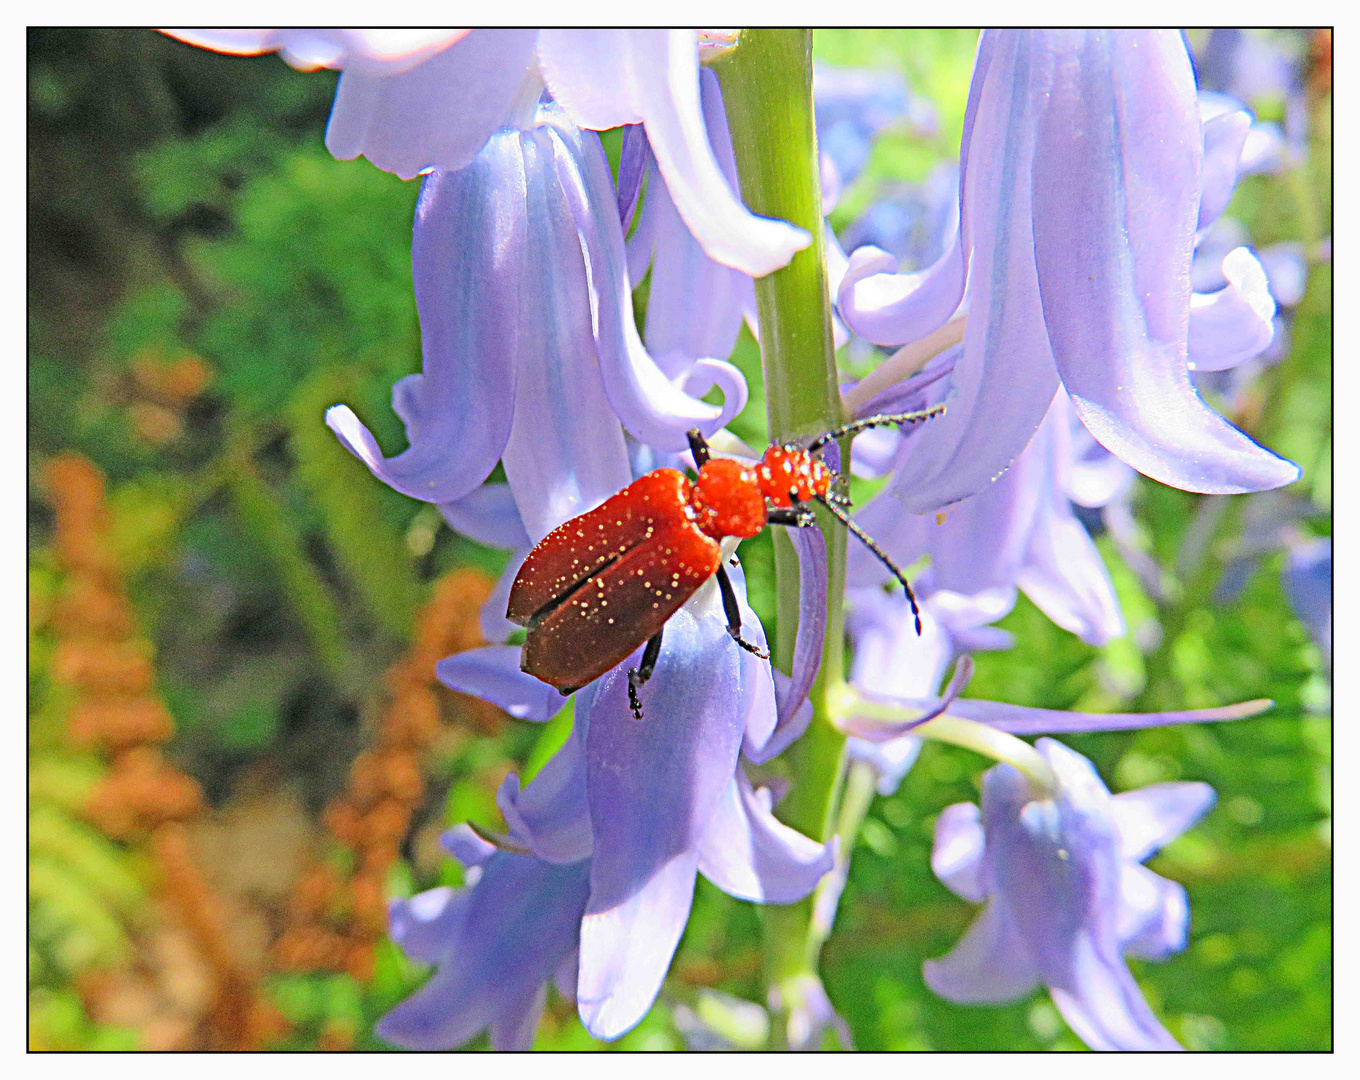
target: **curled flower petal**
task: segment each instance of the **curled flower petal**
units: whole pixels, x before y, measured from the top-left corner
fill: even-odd
[[[1184,887],[1141,866],[1126,864],[1122,870],[1118,924],[1119,939],[1125,951],[1144,959],[1161,960],[1186,948],[1189,921],[1189,903]]]
[[[783,266],[812,240],[805,231],[785,222],[753,216],[742,204],[725,181],[708,139],[700,101],[697,35],[693,30],[542,30],[537,54],[549,89],[578,126],[600,130],[641,121],[677,210],[710,258],[757,278]]]
[[[453,827],[441,835],[440,841],[445,850],[462,864],[466,871],[483,866],[496,852],[497,848],[479,835],[467,824],[461,824]]]
[[[883,252],[861,249],[851,253],[849,266],[837,295],[837,307],[851,329],[879,345],[895,345],[924,338],[944,324],[958,310],[969,275],[974,231],[967,194],[969,160],[978,153],[989,161],[998,133],[993,103],[983,104],[984,87],[988,82],[1009,81],[1010,75],[994,76],[991,72],[1000,50],[996,31],[984,31],[979,39],[965,115],[959,162],[959,226],[937,262],[917,274],[895,275],[897,261]]]
[[[448,958],[447,950],[451,942],[455,941],[468,907],[467,890],[457,890],[447,887],[438,887],[405,899],[393,899],[389,906],[389,935],[407,957],[422,963],[438,963]]]
[[[973,803],[958,803],[945,808],[937,820],[931,857],[931,867],[938,878],[955,894],[974,903],[984,903],[987,891],[982,875],[985,842],[979,807]]]
[[[656,357],[659,365],[673,378],[698,358],[725,358],[731,354],[744,319],[755,320],[754,284],[750,276],[711,260],[683,223],[660,176],[654,170],[643,212],[654,248],[644,336],[648,350]],[[709,70],[701,74],[702,98],[706,124],[718,160],[726,176],[735,184],[736,168],[716,76]]]
[[[1238,247],[1223,259],[1222,268],[1228,286],[1212,294],[1192,294],[1191,301],[1188,344],[1188,359],[1191,370],[1204,371],[1221,370],[1233,367],[1260,354],[1273,340],[1276,306],[1264,268],[1248,248]]]
[[[412,253],[416,299],[421,325],[424,372],[417,384],[404,379],[397,396],[412,446],[402,454],[385,459],[374,438],[347,406],[328,409],[325,420],[350,451],[366,463],[377,477],[404,494],[440,504],[459,500],[481,484],[500,458],[510,434],[520,341],[513,328],[520,323],[519,273],[525,259],[524,160],[518,133],[503,133],[494,137],[473,163],[458,172],[435,173],[425,181],[417,207]]]
[[[1149,786],[1114,796],[1112,811],[1120,837],[1122,855],[1127,860],[1141,863],[1164,845],[1196,824],[1215,805],[1216,793],[1210,785],[1197,782],[1172,782]]]
[[[739,769],[719,802],[699,844],[699,871],[723,891],[737,898],[766,903],[792,903],[810,894],[834,862],[835,845],[816,842],[778,821],[756,796],[743,770]]]
[[[1200,184],[1201,189],[1199,210],[1196,228],[1203,229],[1219,218],[1228,205],[1236,184],[1243,147],[1251,127],[1251,117],[1244,109],[1222,111],[1203,120],[1203,154]]]
[[[694,364],[689,377],[723,389],[723,406],[713,406],[700,401],[667,377],[643,347],[633,316],[631,292],[622,234],[614,223],[602,220],[596,209],[614,199],[609,167],[597,136],[556,125],[557,136],[564,144],[580,141],[580,152],[558,157],[559,184],[572,209],[587,259],[596,347],[606,395],[616,415],[638,440],[660,450],[675,451],[687,449],[686,431],[695,426],[708,436],[731,420],[746,405],[746,383],[738,370],[727,362],[706,358]]]
[[[1207,407],[1190,384],[1185,356],[1191,247],[1198,213],[1197,197],[1202,150],[1192,74],[1183,43],[1175,32],[1052,32],[1057,60],[1050,102],[1041,118],[1034,168],[1034,244],[1044,316],[1059,372],[1083,423],[1099,441],[1150,478],[1187,490],[1219,494],[1262,490],[1293,482],[1298,467],[1264,450]]]
[[[436,664],[436,676],[451,689],[482,698],[493,703],[518,719],[542,722],[554,716],[564,707],[565,699],[555,688],[520,670],[521,650],[519,646],[500,645],[469,650],[446,657]]]

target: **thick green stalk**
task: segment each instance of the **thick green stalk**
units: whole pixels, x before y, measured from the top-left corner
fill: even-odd
[[[745,30],[736,48],[713,65],[721,83],[742,197],[752,212],[793,223],[809,232],[813,240],[787,266],[755,282],[770,435],[774,441],[826,430],[842,422],[827,280],[811,84],[812,31],[802,29]],[[830,563],[826,644],[818,682],[813,692],[814,717],[808,733],[785,755],[794,772],[794,784],[779,810],[785,821],[809,835],[830,836],[837,789],[843,774],[844,738],[829,724],[824,691],[843,682],[843,596],[846,532],[826,517],[822,519]],[[816,961],[805,952],[810,902],[766,911],[766,926],[773,950],[771,976],[778,983],[809,970]],[[779,630],[776,661],[786,672],[790,665],[799,605],[797,563],[789,540],[776,532],[775,553]]]

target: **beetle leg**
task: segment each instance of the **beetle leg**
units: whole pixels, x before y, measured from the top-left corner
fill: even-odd
[[[769,659],[769,653],[746,641],[740,636],[741,618],[736,596],[725,567],[720,566],[716,573],[721,594],[724,609],[728,622],[728,633],[736,643],[744,649],[762,659]]]
[[[804,528],[814,525],[816,520],[815,513],[812,508],[805,505],[800,505],[795,507],[785,508],[780,507],[769,509],[768,514],[768,524],[790,527]]]
[[[659,631],[648,640],[638,668],[628,670],[628,691],[630,706],[636,719],[643,719],[641,702],[638,696],[638,689],[649,680],[653,672],[659,656],[663,631]]]
[[[699,429],[695,428],[687,431],[687,437],[695,463],[697,468],[702,468],[710,459],[710,451],[707,443]]]

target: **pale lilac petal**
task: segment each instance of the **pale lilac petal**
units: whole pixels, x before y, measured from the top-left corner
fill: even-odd
[[[510,434],[520,339],[513,329],[520,321],[520,278],[525,257],[524,159],[518,134],[508,133],[496,136],[472,164],[457,172],[436,173],[425,180],[417,207],[412,249],[413,275],[422,336],[423,374],[418,383],[403,380],[396,396],[408,427],[409,450],[386,459],[368,431],[347,406],[328,409],[325,420],[342,442],[384,482],[412,497],[438,503],[456,502],[482,483],[500,458]]]
[[[1061,31],[1045,35],[1058,60],[1049,105],[1041,117],[1034,169],[1034,247],[1049,338],[1063,381],[1084,424],[1100,442],[1149,477],[1186,490],[1222,493],[1262,490],[1293,482],[1298,467],[1264,450],[1207,407],[1192,387],[1186,365],[1189,266],[1197,216],[1201,141],[1192,74],[1182,38],[1173,31]]]
[[[838,310],[851,329],[879,345],[901,344],[926,337],[953,316],[963,299],[977,229],[971,221],[967,194],[969,157],[979,152],[985,160],[991,157],[997,132],[992,101],[984,102],[984,87],[991,83],[990,97],[997,97],[996,82],[1010,82],[1011,74],[992,71],[1005,43],[994,30],[985,30],[979,37],[960,147],[958,227],[937,262],[917,274],[895,275],[896,260],[875,249],[852,252],[846,274],[837,295]],[[999,94],[1010,94],[1009,84]]]
[[[654,250],[644,338],[647,346],[661,368],[673,377],[698,358],[726,358],[731,354],[744,318],[755,310],[754,283],[748,275],[711,260],[682,221],[659,174],[653,171],[644,212],[649,218]],[[729,182],[736,183],[736,168],[717,78],[710,70],[701,74],[702,103],[707,127],[716,158]]]
[[[395,74],[415,66],[459,41],[471,32],[465,29],[388,28],[384,29],[284,28],[280,29],[166,29],[161,32],[192,44],[220,52],[241,55],[255,55],[277,50],[290,65],[301,70],[311,70],[323,67],[373,70]]]
[[[1198,822],[1216,803],[1216,793],[1209,784],[1198,782],[1170,782],[1145,787],[1114,796],[1112,809],[1114,820],[1119,831],[1122,857],[1133,862],[1142,862]]]
[[[529,29],[480,29],[407,71],[393,74],[381,67],[376,70],[346,65],[338,85],[326,135],[326,146],[336,158],[351,159],[362,154],[378,167],[407,180],[431,168],[457,170],[469,163],[507,118],[532,57],[536,31]]]
[[[631,224],[638,200],[641,194],[643,179],[650,154],[644,130],[640,124],[630,124],[622,129],[620,156],[616,184],[617,201],[621,227],[626,236]]]
[[[1016,583],[1037,606],[1057,625],[1075,634],[1088,644],[1099,646],[1124,634],[1125,627],[1117,596],[1101,556],[1085,529],[1073,514],[1065,493],[1056,482],[1050,485],[1045,512],[1041,513],[1030,535],[1026,557],[1015,578]]]
[[[1256,700],[1226,707],[1154,713],[1084,713],[1034,708],[970,698],[955,700],[948,710],[950,715],[986,723],[1000,730],[1019,735],[1065,734],[1096,731],[1130,730],[1179,724],[1230,721],[1255,716],[1273,706],[1273,701]],[[901,699],[903,707],[926,709],[935,708],[938,698]]]
[[[1188,359],[1191,370],[1210,371],[1230,368],[1259,355],[1273,340],[1276,306],[1264,268],[1249,249],[1239,246],[1223,259],[1222,268],[1228,286],[1212,294],[1192,294],[1189,325]]]
[[[940,814],[936,824],[930,864],[937,878],[959,897],[974,903],[984,903],[987,891],[983,875],[985,836],[982,825],[980,808],[975,803],[959,803],[946,807]]]
[[[532,1050],[538,1024],[546,1005],[546,983],[521,999],[508,1004],[503,1013],[490,1025],[490,1042],[493,1050],[500,1051],[522,1052]]]
[[[439,508],[443,517],[453,529],[486,546],[506,548],[517,551],[528,550],[532,545],[508,484],[485,483],[459,500],[441,504]]]
[[[488,841],[482,838],[466,824],[459,824],[445,831],[440,838],[441,845],[449,854],[460,862],[465,870],[481,867],[499,850]]]
[[[586,791],[586,770],[582,737],[574,730],[568,740],[542,768],[527,787],[521,790],[518,776],[512,773],[505,778],[497,792],[496,801],[513,839],[547,862],[564,865],[577,862],[591,856],[592,842]]]
[[[1126,863],[1122,869],[1117,926],[1118,937],[1123,951],[1145,959],[1160,960],[1185,949],[1189,923],[1189,904],[1185,889],[1177,883],[1164,878],[1139,865]]]
[[[778,722],[780,700],[772,667],[769,662],[743,650],[742,657],[742,685],[745,698],[743,748],[763,747],[769,742]],[[768,641],[761,622],[748,604],[744,571],[739,567],[729,567],[728,572],[738,601],[744,639],[768,652]]]
[[[506,477],[530,538],[536,542],[562,522],[594,508],[632,480],[623,432],[609,400],[599,366],[591,361],[595,353],[591,291],[601,283],[588,271],[577,226],[575,197],[564,189],[563,173],[570,175],[582,151],[598,155],[607,173],[597,136],[589,135],[595,145],[572,147],[561,138],[561,127],[548,121],[524,133],[528,244],[540,260],[525,267],[519,337],[519,362],[513,425],[503,455]],[[612,188],[594,194],[596,211],[613,205]],[[561,114],[545,109],[539,115],[550,119]],[[608,222],[618,243],[617,223]]]
[[[396,898],[389,903],[389,936],[408,958],[421,963],[438,963],[448,959],[448,948],[455,943],[468,906],[468,890],[455,890],[446,886],[422,892],[406,899]]]
[[[607,909],[588,911],[581,923],[580,967],[577,986],[578,1011],[585,1027],[597,1038],[613,1040],[638,1024],[653,1004],[691,911],[698,859],[697,851],[683,851],[655,870],[654,874],[640,889]]]
[[[998,1003],[1010,1001],[1028,994],[1038,985],[1039,977],[1034,963],[1005,910],[1004,904],[993,898],[952,951],[940,959],[924,961],[923,969],[924,981],[931,990],[948,1000],[960,1003]]]
[[[640,695],[647,718],[635,720],[627,702],[627,662],[602,677],[597,686],[586,735],[588,793],[594,840],[588,913],[583,924],[578,998],[582,1019],[596,1037],[614,1038],[635,1024],[651,1005],[688,916],[697,865],[697,845],[733,775],[744,732],[742,655],[728,636],[716,588],[709,584],[667,623],[657,668]]]
[[[436,664],[436,676],[450,689],[482,698],[498,706],[517,719],[540,722],[548,720],[562,710],[566,700],[557,689],[520,670],[521,650],[520,646],[496,645],[469,650],[446,657]]]
[[[599,130],[642,121],[656,160],[681,216],[711,258],[758,278],[783,266],[812,240],[806,232],[787,223],[754,216],[742,205],[724,178],[709,142],[700,101],[697,35],[693,30],[542,30],[537,52],[549,88],[574,122],[583,127]]]
[[[376,1029],[381,1038],[406,1048],[427,1050],[455,1048],[499,1020],[513,1024],[566,955],[575,947],[579,923],[586,899],[588,863],[559,868],[529,857],[498,853],[485,864],[483,875],[467,895],[467,908],[445,953],[449,959],[422,988],[386,1015]]]
[[[818,527],[792,529],[789,535],[799,562],[799,617],[789,690],[780,702],[780,723],[784,722],[805,702],[819,671],[825,636],[828,572],[825,539]]]
[[[614,199],[608,164],[596,135],[553,124],[554,137],[565,147],[577,141],[580,153],[557,155],[559,185],[575,216],[575,224],[588,257],[591,309],[594,317],[595,347],[606,394],[616,415],[638,440],[660,450],[678,451],[688,448],[686,430],[696,427],[709,436],[741,411],[748,397],[744,378],[736,368],[721,360],[702,358],[691,367],[683,388],[668,378],[643,347],[635,325],[622,233],[615,222],[602,217],[597,209]],[[713,384],[723,391],[722,406],[707,405],[691,394],[704,392]]]
[[[1251,127],[1251,117],[1245,110],[1238,109],[1218,113],[1203,120],[1203,161],[1201,171],[1201,194],[1196,228],[1201,230],[1219,218],[1230,202],[1236,184],[1243,147]]]
[[[744,770],[738,769],[708,824],[700,843],[698,869],[707,879],[733,897],[759,903],[792,903],[810,894],[834,862],[836,844],[820,844],[778,821],[767,806],[757,799]]]
[[[743,755],[754,764],[762,764],[776,758],[806,732],[813,715],[813,708],[810,700],[804,699],[803,703],[786,718],[778,723],[773,732],[764,742],[758,745],[752,740],[743,743]],[[789,679],[776,669],[773,673],[777,693],[781,700],[788,694]]]
[[[1308,275],[1308,266],[1301,244],[1287,242],[1272,245],[1258,252],[1258,258],[1268,277],[1270,293],[1279,305],[1293,307],[1301,302],[1306,291]]]
[[[528,545],[512,555],[501,577],[483,605],[479,614],[479,626],[483,639],[489,643],[503,643],[514,633],[522,628],[506,618],[509,602],[509,596],[516,578],[528,551]]]
[[[1067,986],[1050,985],[1053,1002],[1067,1023],[1089,1048],[1099,1051],[1177,1050],[1182,1049],[1155,1017],[1123,961],[1116,955],[1109,955],[1097,947],[1087,934],[1078,934],[1071,963],[1072,973]]]

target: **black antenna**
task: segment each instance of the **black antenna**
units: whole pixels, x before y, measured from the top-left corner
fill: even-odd
[[[869,417],[849,423],[818,436],[806,449],[810,452],[815,452],[831,441],[855,435],[869,428],[917,423],[945,414],[945,405],[942,403],[927,409],[895,414],[882,414]]]
[[[922,632],[922,624],[918,605],[910,584],[904,573],[870,536],[863,531],[840,507],[821,496],[814,497],[875,555],[893,574],[903,586],[914,616],[916,633],[919,637]]]

